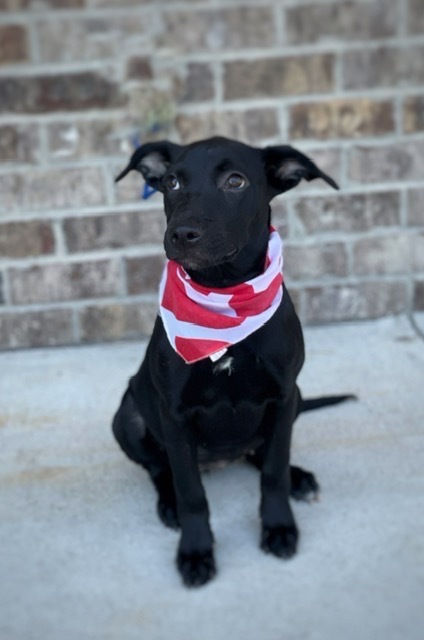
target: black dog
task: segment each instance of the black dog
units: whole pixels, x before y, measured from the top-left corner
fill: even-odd
[[[212,533],[209,522],[208,506],[201,480],[199,464],[244,457],[261,470],[261,548],[281,558],[290,558],[296,551],[298,533],[288,497],[307,500],[318,493],[318,485],[313,474],[289,465],[292,424],[301,411],[341,401],[348,395],[303,402],[295,382],[304,361],[304,346],[300,323],[286,289],[277,278],[278,294],[282,301],[265,324],[243,339],[226,348],[225,355],[214,361],[208,355],[188,365],[171,344],[161,318],[157,319],[144,361],[138,373],[132,378],[113,422],[114,434],[124,452],[147,470],[158,492],[158,513],[164,525],[182,529],[176,562],[185,584],[190,586],[205,584],[215,573]],[[183,147],[166,141],[146,144],[138,149],[117,181],[133,169],[141,172],[149,185],[163,192],[167,225],[164,242],[167,257],[199,291],[234,288],[263,274],[268,258],[270,231],[270,202],[273,197],[294,187],[302,180],[321,178],[337,190],[337,184],[304,155],[288,146],[269,147],[262,150],[223,138],[212,138]]]

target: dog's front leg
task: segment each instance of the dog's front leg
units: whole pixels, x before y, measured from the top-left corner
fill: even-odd
[[[181,529],[181,536],[176,559],[178,568],[185,584],[189,586],[198,586],[206,584],[216,573],[213,551],[213,536],[209,521],[209,511],[205,493],[202,483],[197,458],[197,448],[189,428],[185,425],[175,421],[169,416],[163,423],[167,444],[167,451],[171,466],[177,501],[178,516]]]
[[[272,431],[266,452],[261,473],[261,501],[260,512],[262,524],[261,546],[263,550],[282,558],[288,558],[295,554],[298,540],[298,531],[289,502],[290,484],[290,450],[292,427],[296,416],[297,398],[297,392],[294,392],[289,401],[278,403],[273,412],[273,423],[270,427]]]

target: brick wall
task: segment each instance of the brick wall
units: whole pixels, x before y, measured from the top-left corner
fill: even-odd
[[[0,348],[51,345],[135,337],[149,332],[156,312],[156,289],[163,259],[162,238],[164,227],[160,196],[140,201],[141,180],[133,174],[117,186],[112,181],[132,150],[131,140],[168,137],[184,142],[218,133],[256,144],[278,144],[288,140],[311,156],[341,184],[340,194],[317,182],[302,186],[274,203],[274,219],[285,237],[286,277],[303,322],[312,323],[370,318],[424,307],[424,7],[422,0],[103,0],[0,0]]]

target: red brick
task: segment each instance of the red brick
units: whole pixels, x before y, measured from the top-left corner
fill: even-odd
[[[48,7],[54,9],[62,9],[81,8],[85,7],[87,0],[42,0],[42,2],[46,8]],[[40,0],[29,0],[31,7],[38,8],[40,7]]]
[[[72,253],[77,252],[99,250],[109,248],[119,248],[146,243],[162,243],[166,225],[163,210],[155,209],[132,213],[126,212],[115,214],[69,218],[64,221],[64,231],[68,250]]]
[[[286,11],[286,30],[288,42],[292,44],[302,43],[309,44],[321,41],[343,41],[362,40],[395,36],[397,29],[397,6],[395,2],[387,2],[387,0],[374,0],[370,3],[366,2],[339,1],[329,4],[320,3],[297,7],[289,7]]]
[[[204,50],[219,51],[231,49],[235,50],[252,47],[265,47],[272,46],[276,43],[274,21],[271,9],[267,7],[242,6],[233,8],[197,11],[193,9],[187,10],[177,10],[173,8],[163,13],[164,32],[158,37],[158,44],[174,51],[187,51],[191,53]]]
[[[424,272],[424,232],[415,234],[411,239],[412,245],[412,272]]]
[[[419,96],[411,96],[405,99],[403,107],[404,108],[403,119],[403,128],[405,133],[415,133],[424,131],[424,95]]]
[[[79,311],[80,332],[82,342],[112,341],[122,339],[139,339],[151,334],[157,314],[158,306],[156,302],[144,301],[136,304],[127,304],[91,305]]]
[[[38,209],[46,207],[53,208],[63,208],[100,205],[106,202],[106,190],[104,176],[100,169],[94,167],[43,171],[32,174],[27,173],[24,183],[24,207],[28,209]]]
[[[424,311],[424,279],[420,280],[416,280],[414,283],[414,289],[413,306],[414,310],[420,311]]]
[[[165,257],[162,253],[161,255],[153,255],[141,257],[127,258],[125,261],[127,276],[127,283],[128,293],[132,294],[157,293],[165,261]]]
[[[289,227],[287,205],[285,200],[283,196],[275,198],[272,203],[272,225],[277,229],[280,234],[282,238],[287,238],[289,234]]]
[[[339,321],[371,319],[386,315],[404,312],[407,307],[407,288],[405,282],[393,281],[377,281],[373,282],[364,282],[356,284],[332,285],[305,289],[305,323],[309,324]]]
[[[100,60],[105,61],[109,59],[113,60],[122,55],[123,43],[127,44],[131,38],[135,38],[139,41],[144,37],[147,23],[145,16],[140,12],[133,12],[129,15],[110,14],[105,12],[92,17],[81,17],[82,13],[70,19],[56,15],[55,19],[37,20],[35,25],[37,31],[39,55],[43,62],[60,62]]]
[[[4,64],[19,63],[27,60],[28,58],[27,34],[25,28],[20,25],[0,25],[0,65]]]
[[[30,256],[44,255],[54,253],[55,248],[55,244],[53,232],[51,224],[43,221],[34,220],[25,222],[13,222],[0,224],[0,257],[5,257],[20,258]]]
[[[388,236],[363,238],[355,242],[353,249],[354,267],[354,273],[361,275],[376,275],[409,274],[409,236],[398,234]]]
[[[398,192],[391,191],[384,193],[378,193],[345,195],[341,194],[299,199],[294,204],[294,224],[293,235],[301,235],[325,233],[337,231],[352,233],[371,230],[377,227],[387,227],[400,225],[400,197]]]
[[[295,308],[296,312],[299,317],[299,319],[302,315],[302,294],[301,290],[296,289],[292,287],[290,287],[289,295],[292,302]]]
[[[407,29],[409,34],[420,34],[424,33],[424,16],[423,5],[422,0],[407,0]]]
[[[152,2],[152,0],[90,0],[90,4],[94,7],[105,8],[111,8],[134,7],[138,7],[142,4],[148,4]]]
[[[153,78],[153,74],[149,57],[143,56],[133,56],[128,60],[126,74],[128,79],[139,80],[148,80]]]
[[[52,264],[9,270],[9,279],[11,294],[11,299],[14,304],[24,304],[73,300],[118,295],[120,291],[120,275],[118,262],[109,260],[101,260],[94,262],[85,262],[61,264]]]
[[[316,138],[320,139],[339,138],[354,138],[372,135],[380,135],[394,132],[395,126],[392,102],[387,100],[381,101],[375,101],[367,99],[352,99],[348,100],[333,100],[325,102],[304,103],[295,105],[290,109],[290,138]]]
[[[100,169],[91,167],[89,168],[68,169],[28,170],[24,173],[16,173],[0,175],[0,190],[2,197],[0,204],[0,210],[8,214],[12,212],[26,210],[32,211],[50,209],[57,209],[104,204],[106,197],[106,191],[103,174]]]
[[[310,245],[302,245],[286,244],[284,252],[284,266],[286,275],[289,280],[308,279],[313,279],[322,278],[328,276],[335,276],[342,277],[348,275],[348,260],[345,246],[341,243],[329,243],[327,244],[315,243]]]
[[[417,140],[412,142],[398,143],[389,145],[352,147],[349,156],[349,177],[356,181],[365,183],[388,182],[395,180],[421,180],[424,173],[424,141]]]
[[[0,314],[0,348],[20,348],[63,345],[72,343],[74,340],[72,322],[72,312],[68,309],[56,309],[54,310],[47,310],[27,312],[17,312]]]
[[[0,204],[0,213],[9,213],[12,211],[20,211],[22,207],[22,176],[19,174],[0,174],[0,191],[1,195]]]
[[[386,87],[392,89],[397,86],[412,86],[424,84],[424,66],[422,62],[424,55],[424,45],[411,45],[407,47],[385,47],[369,50],[365,49],[346,52],[343,57],[343,67],[342,74],[344,89],[358,89]]]
[[[412,226],[424,226],[424,189],[415,189],[408,191],[408,224]]]
[[[215,94],[213,73],[210,65],[205,63],[191,63],[184,67],[179,66],[173,73],[173,93],[178,103],[187,103],[205,101],[213,99]]]
[[[23,164],[38,162],[40,153],[39,148],[39,139],[38,126],[34,124],[30,126],[18,124],[0,125],[0,163],[13,162],[25,163]]]
[[[55,9],[81,8],[85,6],[86,0],[0,0],[0,10],[7,11],[17,11],[29,9],[32,10],[41,10],[50,8]]]
[[[93,72],[92,71],[69,74],[20,77],[0,77],[0,93],[2,97],[0,104],[0,113],[24,113],[33,114],[60,111],[71,111],[98,108],[102,109],[121,106],[124,101],[117,84]]]
[[[119,119],[105,119],[97,118],[92,120],[77,120],[57,122],[48,125],[48,132],[49,160],[54,163],[59,160],[65,160],[95,157],[102,157],[116,153],[123,143],[127,144],[127,139],[123,131],[123,122]]]
[[[8,322],[6,318],[0,312],[0,350],[10,348],[10,336]]]
[[[246,111],[212,111],[189,115],[179,115],[176,119],[176,126],[180,135],[181,141],[185,144],[204,138],[221,135],[249,143],[254,143],[278,134],[278,117],[275,109],[250,109]]]
[[[264,58],[252,60],[242,60],[229,62],[224,64],[224,96],[227,100],[243,98],[295,95],[333,91],[334,85],[334,57],[331,53],[277,58]]]

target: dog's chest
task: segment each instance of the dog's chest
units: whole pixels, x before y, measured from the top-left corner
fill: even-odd
[[[232,356],[222,356],[213,366],[213,374],[218,375],[225,372],[230,376],[235,370],[235,358]]]
[[[183,406],[189,413],[198,433],[199,443],[206,447],[214,448],[239,443],[249,443],[258,433],[262,425],[267,406],[280,394],[280,387],[272,375],[268,372],[265,364],[253,354],[239,353],[232,354],[231,351],[215,363],[205,361],[200,367],[195,368],[184,390],[182,400]]]
[[[201,394],[202,402],[205,409],[220,403],[230,406],[232,410],[250,406],[260,407],[279,396],[280,387],[261,360],[253,356],[247,357],[224,356],[217,362],[212,365],[212,375],[205,379]]]
[[[209,409],[215,404],[220,403],[228,404],[235,410],[239,404],[251,404],[260,405],[277,396],[279,392],[279,387],[274,378],[268,371],[265,363],[253,353],[244,353],[242,349],[233,348],[217,361],[213,362],[209,359],[202,361],[201,365],[194,366],[192,375],[188,379],[182,398],[183,404],[186,408]]]

